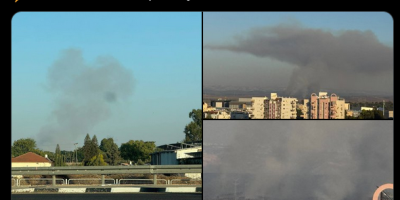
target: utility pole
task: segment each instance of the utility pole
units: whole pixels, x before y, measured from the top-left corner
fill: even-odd
[[[75,160],[76,158],[75,162],[76,160],[75,165],[77,165],[77,159],[78,161],[77,157],[77,153],[76,146],[78,143],[74,143],[75,147],[75,154],[76,152]]]

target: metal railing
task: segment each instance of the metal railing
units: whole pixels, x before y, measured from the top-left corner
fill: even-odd
[[[78,179],[69,179],[67,180],[67,184],[70,185],[72,180],[72,184],[83,185],[94,184],[94,182],[100,182],[101,184],[102,179],[100,178],[82,178]],[[107,182],[113,182],[111,183],[107,183],[110,184],[116,184],[116,180],[114,179],[105,178],[104,180],[104,184],[108,184],[105,182],[109,181]]]
[[[197,185],[202,184],[202,180],[200,179],[174,179],[170,180],[169,184],[182,185]]]
[[[17,186],[26,185],[30,186],[35,185],[48,185],[48,183],[50,183],[54,180],[51,178],[19,178],[21,179],[17,179]],[[55,183],[57,184],[57,181],[61,181],[61,185],[64,185],[64,179],[55,179]]]
[[[156,184],[155,184],[154,179],[119,179],[105,178],[104,181],[100,178],[87,178],[65,179],[58,179],[58,178],[54,180],[59,183],[55,185],[120,185],[118,184],[125,185],[153,185],[159,184],[166,185],[202,185],[202,179],[189,179],[191,178],[183,179],[174,179],[170,180],[162,179],[156,179]],[[24,178],[16,179],[12,178],[12,187],[27,186],[44,186],[52,184],[52,178]]]
[[[118,182],[118,184],[128,184],[137,185],[150,184],[154,184],[154,180],[152,179],[119,179]],[[163,184],[167,185],[168,181],[165,179],[157,179],[157,184]]]
[[[59,167],[12,167],[12,175],[60,175],[83,174],[126,174],[128,173],[151,174],[190,173],[202,173],[202,165],[144,165],[142,166],[81,166]]]
[[[143,166],[81,166],[59,167],[12,167],[12,175],[50,175],[53,177],[45,180],[51,180],[53,186],[57,185],[56,184],[56,180],[62,180],[62,184],[64,184],[64,179],[56,179],[56,175],[68,175],[79,174],[83,175],[92,174],[97,174],[101,175],[101,184],[105,185],[106,180],[105,175],[116,174],[153,174],[153,184],[156,185],[158,184],[157,174],[172,174],[195,173],[202,173],[202,165],[145,165]],[[14,185],[19,186],[22,179],[16,181],[16,185],[14,181]],[[66,180],[65,183],[69,185],[69,181]],[[113,180],[114,184],[118,181]],[[169,181],[165,181],[167,185]],[[163,179],[160,180],[163,182]],[[44,180],[43,178],[40,180]]]
[[[18,186],[18,179],[11,178],[11,186]]]

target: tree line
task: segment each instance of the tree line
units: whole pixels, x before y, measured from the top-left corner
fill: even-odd
[[[124,162],[132,161],[133,163],[141,165],[150,162],[150,154],[156,151],[155,141],[131,140],[125,143],[122,143],[120,147],[114,142],[113,138],[105,138],[101,140],[100,145],[95,134],[92,139],[88,133],[84,140],[84,145],[78,148],[74,151],[60,151],[60,144],[57,144],[54,152],[48,151],[43,151],[36,146],[36,141],[31,138],[24,138],[14,141],[14,142],[11,148],[13,158],[28,152],[32,152],[42,156],[47,155],[48,158],[53,161],[54,166],[65,166],[69,163],[78,161],[82,166],[93,166],[118,165]]]
[[[160,150],[157,149],[154,141],[130,140],[119,147],[118,146],[111,137],[102,139],[99,145],[96,135],[91,138],[89,134],[87,133],[82,146],[73,151],[62,151],[59,144],[57,144],[54,152],[48,151],[44,151],[38,148],[34,139],[30,138],[24,138],[14,141],[11,150],[11,156],[14,157],[30,152],[43,156],[47,155],[49,159],[53,161],[54,166],[64,166],[68,163],[79,161],[82,166],[93,166],[118,165],[124,162],[132,162],[135,164],[142,165],[150,162],[151,158],[150,154]],[[189,117],[193,120],[185,126],[184,130],[185,138],[180,142],[193,142],[202,140],[202,113],[201,109],[194,109],[189,113]]]
[[[351,108],[369,107],[378,108],[382,108],[383,106],[383,102],[347,102],[350,103]],[[385,102],[384,110],[386,111],[392,110],[394,109],[394,105],[393,102],[389,101]]]

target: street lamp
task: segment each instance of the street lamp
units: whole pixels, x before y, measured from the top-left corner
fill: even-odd
[[[77,165],[77,159],[78,161],[77,157],[77,153],[76,146],[78,143],[74,143],[75,146],[76,158],[75,162],[76,160],[75,165]]]

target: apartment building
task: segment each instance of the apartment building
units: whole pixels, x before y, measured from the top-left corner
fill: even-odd
[[[325,92],[319,92],[318,96],[314,93],[311,94],[310,103],[310,119],[344,119],[345,117],[345,109],[346,107],[345,100],[340,98],[335,94],[333,92],[330,96]]]

